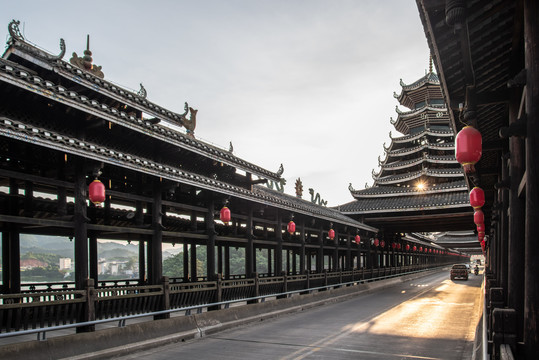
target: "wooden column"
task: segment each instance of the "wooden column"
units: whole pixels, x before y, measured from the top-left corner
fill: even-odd
[[[347,234],[346,238],[347,244],[346,256],[345,260],[345,269],[343,270],[349,271],[353,269],[352,253],[351,246],[351,238],[350,234]]]
[[[225,275],[225,279],[230,279],[230,247],[229,245],[225,245],[224,258],[224,264],[225,270],[224,268]]]
[[[148,279],[150,284],[161,284],[162,280],[162,231],[163,233],[162,224],[162,184],[159,178],[155,178],[153,186],[152,221],[152,225],[153,233],[151,241],[148,248],[150,250],[148,255],[150,262],[148,272]]]
[[[539,334],[538,330],[539,318],[539,207],[539,144],[538,140],[539,134],[539,22],[539,6],[538,1],[524,1],[524,28],[525,50],[525,66],[527,70],[526,101],[527,122],[526,153],[526,209],[525,240],[524,299],[524,332],[523,336],[526,347],[526,358],[535,358],[539,352]]]
[[[282,227],[282,221],[281,214],[277,211],[277,215],[275,231],[276,242],[275,257],[275,275],[277,276],[281,275],[283,266],[282,252],[283,248]]]
[[[190,277],[192,282],[198,281],[197,260],[197,253],[196,244],[193,240],[190,244]]]
[[[273,273],[272,269],[273,269],[272,251],[272,249],[270,248],[267,249],[268,255],[267,253],[268,265],[268,276],[271,276]]]
[[[509,195],[508,188],[504,183],[499,191],[499,197],[500,195],[502,210],[501,208],[500,231],[500,287],[503,287],[504,304],[507,304],[508,294],[507,295],[508,289],[508,213]],[[501,173],[502,175],[502,183],[509,182],[508,156],[504,154],[501,159],[502,169]]]
[[[218,245],[217,248],[217,273],[222,275],[223,273],[223,247],[222,245]]]
[[[95,286],[98,286],[98,248],[97,237],[93,234],[89,236],[89,278],[93,279]]]
[[[7,225],[8,231],[4,231],[2,234],[2,269],[3,291],[6,293],[20,293],[21,289],[20,270],[20,236],[17,228],[15,224],[12,223]],[[18,194],[18,185],[15,179],[10,179],[10,184],[9,194],[10,194],[8,215],[17,216],[18,212],[17,200]]]
[[[318,237],[319,242],[318,255],[317,254],[316,269],[317,273],[321,273],[324,269],[324,234],[323,229],[324,228],[320,227],[319,234],[319,239]]]
[[[86,281],[89,275],[88,268],[88,250],[87,211],[87,205],[86,201],[87,187],[85,169],[85,159],[75,158],[75,173],[74,196],[74,238],[75,276],[75,286],[77,290],[81,290],[85,289]]]
[[[305,230],[305,221],[302,221],[300,225],[300,235],[301,243],[299,263],[299,268],[300,266],[299,273],[300,275],[304,275],[305,273],[306,268],[305,264],[306,260],[306,251]]]
[[[139,275],[139,284],[146,284],[146,262],[145,245],[145,241],[146,235],[139,235],[138,244],[138,253]],[[144,205],[142,201],[137,200],[135,203],[135,216],[134,220],[136,226],[142,227],[144,223],[144,214],[143,209]],[[140,178],[138,181],[140,182]]]
[[[189,248],[188,243],[186,239],[183,239],[183,245],[182,243],[183,249],[183,278],[185,282],[189,281],[190,280],[189,271]]]
[[[246,278],[250,278],[254,276],[254,258],[255,258],[253,238],[253,213],[252,208],[248,208],[248,212],[246,228],[246,234],[247,240],[245,252],[245,266]]]
[[[207,202],[207,212],[205,217],[206,233],[208,237],[207,241],[206,258],[206,272],[208,281],[212,281],[216,280],[215,276],[216,274],[215,253],[216,255],[215,246],[215,240],[216,234],[215,230],[214,213],[214,201],[209,194],[210,197]]]
[[[517,321],[517,341],[522,341],[523,331],[524,295],[524,260],[525,216],[524,210],[525,204],[524,200],[519,195],[519,186],[524,173],[525,166],[524,149],[524,140],[516,136],[512,136],[509,141],[511,158],[509,171],[511,179],[511,185],[509,199],[509,221],[508,266],[508,298],[507,303],[509,308],[515,309]],[[509,118],[510,123],[515,123],[518,119],[519,106],[522,92],[522,89],[517,89],[513,91],[512,100],[509,105]]]
[[[338,231],[335,231],[335,237],[333,241],[334,246],[333,257],[333,264],[332,268],[334,271],[338,271],[340,266],[339,261],[339,235]]]

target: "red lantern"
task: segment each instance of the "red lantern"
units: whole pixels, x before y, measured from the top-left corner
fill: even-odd
[[[287,226],[287,230],[292,236],[293,232],[294,234],[296,230],[296,224],[292,221],[290,221]]]
[[[374,246],[377,247],[379,246],[379,239],[376,238],[373,243]]]
[[[475,187],[470,191],[469,195],[470,201],[471,206],[475,209],[479,209],[484,205],[485,201],[484,191],[480,188],[479,187]]]
[[[480,242],[484,240],[485,234],[484,232],[479,232],[478,235],[478,239]]]
[[[95,205],[98,205],[105,201],[106,196],[105,195],[105,186],[102,182],[97,179],[94,179],[91,184],[90,182],[89,189],[89,198],[91,202]]]
[[[392,243],[391,245],[392,249],[395,249],[396,247],[396,243]]]
[[[380,243],[380,247],[383,247],[381,248],[385,247],[385,242],[383,239]]]
[[[355,241],[357,245],[358,244],[359,245],[361,240],[360,235],[356,235],[355,237]]]
[[[484,214],[482,210],[480,209],[479,209],[474,212],[474,223],[477,225],[484,223]]]
[[[480,160],[482,153],[482,137],[480,132],[472,126],[465,126],[457,135],[455,139],[455,155],[458,162],[463,165],[464,170],[467,173],[475,171],[474,164]]]
[[[410,246],[408,243],[405,248],[407,252],[408,251],[410,250]]]
[[[482,251],[485,252],[485,249],[486,243],[483,239],[480,244],[481,244]]]
[[[422,246],[419,247],[419,252],[422,252],[423,250]]]
[[[225,206],[220,210],[220,219],[224,224],[228,224],[229,221],[230,223],[231,217],[231,213],[229,208]]]
[[[478,232],[481,231],[481,232],[485,232],[485,225],[483,224],[477,224],[477,228]]]
[[[414,252],[417,251],[417,245],[416,247],[414,244],[413,249]]]
[[[331,229],[328,231],[328,235],[331,241],[332,240],[335,238],[335,231],[332,229]]]
[[[401,249],[401,245],[399,242],[397,245],[397,249],[400,250]]]

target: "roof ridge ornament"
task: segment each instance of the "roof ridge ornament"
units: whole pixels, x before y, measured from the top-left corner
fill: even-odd
[[[72,58],[70,59],[70,63],[100,78],[104,79],[104,74],[101,70],[103,66],[99,66],[92,64],[93,59],[91,58],[92,53],[90,50],[90,38],[87,34],[87,47],[84,51],[84,57],[79,57],[76,52],[72,52]]]
[[[13,19],[8,25],[8,32],[9,30],[10,37],[7,42],[9,43],[7,44],[12,44],[15,40],[22,41],[24,42],[24,38],[19,29],[20,21],[18,20]]]
[[[148,98],[147,97],[147,92],[142,83],[140,83],[140,89],[137,93],[137,95],[144,99]]]
[[[352,185],[352,183],[349,183],[349,185],[348,190],[352,193],[356,191]]]
[[[196,127],[196,118],[198,110],[191,107],[189,107],[187,102],[185,102],[184,108],[185,112],[182,114],[178,114],[180,118],[179,123],[186,129],[187,135],[193,138],[195,138],[194,133],[194,131]],[[189,111],[190,113],[190,117],[188,120],[186,116]]]
[[[20,31],[19,27],[20,21],[14,19],[8,24],[8,29],[10,36],[7,42],[8,45],[13,45],[33,54],[34,55],[49,61],[61,60],[65,54],[66,50],[65,42],[63,38],[60,38],[60,51],[59,55],[55,56],[49,54],[39,49],[32,45],[28,44],[24,37]]]

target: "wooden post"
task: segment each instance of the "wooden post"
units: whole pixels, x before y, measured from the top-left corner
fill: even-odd
[[[206,231],[208,238],[207,242],[206,271],[208,281],[214,281],[216,273],[215,258],[215,240],[216,234],[215,230],[214,213],[214,201],[212,197],[208,199],[207,211],[205,219]]]
[[[318,237],[319,242],[318,255],[317,254],[316,269],[317,273],[321,273],[324,269],[324,237],[323,228],[321,225],[319,232],[319,239]]]
[[[89,261],[90,265],[89,270],[89,278],[94,280],[94,281],[97,286],[99,280],[98,277],[98,249],[97,238],[96,236],[92,234],[89,238]]]
[[[86,281],[88,278],[88,250],[87,211],[86,194],[87,187],[85,169],[85,160],[77,157],[75,167],[74,202],[74,221],[75,225],[74,234],[75,250],[74,248],[75,264],[75,287],[79,290],[84,290],[86,286]],[[84,319],[79,320],[84,321]]]
[[[225,279],[230,279],[230,247],[229,245],[225,245],[224,260],[225,270],[224,268],[225,274]]]
[[[333,271],[339,271],[340,266],[339,261],[339,233],[336,229],[335,232],[335,237],[333,241],[334,248],[333,255],[333,262],[332,267]]]
[[[276,239],[275,260],[275,275],[277,276],[281,275],[283,267],[282,254],[283,247],[282,228],[282,221],[281,214],[277,210],[276,220],[275,235]]]
[[[301,275],[305,274],[305,267],[306,259],[306,251],[305,230],[305,221],[300,222],[300,237],[301,245],[299,257],[299,274]]]
[[[190,278],[189,273],[189,249],[188,244],[186,239],[183,239],[183,278],[185,282],[188,282]]]
[[[252,208],[249,208],[248,211],[246,229],[246,234],[247,240],[245,252],[245,267],[246,277],[249,278],[253,277],[255,256],[254,250],[253,227],[253,213]]]
[[[7,228],[10,229],[2,233],[2,275],[4,292],[9,293],[20,293],[21,289],[20,270],[20,236],[17,228],[15,224],[8,224]],[[10,187],[9,192],[10,196],[9,203],[9,214],[15,217],[18,213],[17,199],[18,193],[18,185],[15,179],[10,178]]]
[[[267,255],[268,263],[268,276],[272,276],[273,273],[272,268],[273,263],[272,258],[272,249],[270,248],[267,249],[268,253]]]
[[[525,356],[530,359],[536,357],[539,352],[539,335],[538,331],[539,315],[539,260],[539,225],[539,177],[539,155],[537,151],[538,147],[539,125],[539,4],[535,1],[524,1],[524,28],[525,50],[525,66],[527,70],[526,101],[527,122],[526,153],[526,213],[525,236],[524,303],[524,329],[523,340],[526,345]]]
[[[345,266],[344,270],[349,271],[353,269],[352,253],[351,246],[351,237],[349,233],[346,235],[347,247],[345,260]]]
[[[508,298],[507,303],[509,308],[515,309],[517,327],[517,341],[522,341],[523,331],[524,295],[524,259],[525,218],[524,211],[525,203],[523,199],[519,197],[519,186],[524,173],[525,161],[523,150],[524,141],[516,136],[512,136],[509,141],[511,158],[509,171],[511,179],[511,186],[509,200],[509,233],[508,256]],[[509,115],[510,123],[514,123],[518,121],[518,113],[522,89],[513,90],[512,99],[509,105]]]
[[[163,233],[162,224],[162,184],[159,178],[155,178],[153,186],[152,220],[153,233],[149,248],[151,251],[149,255],[151,263],[148,270],[149,280],[150,284],[161,284],[162,278],[162,231]]]
[[[145,244],[145,240],[146,236],[142,235],[140,237],[139,235],[138,252],[139,276],[139,284],[146,284],[146,265]],[[135,212],[135,225],[142,226],[144,223],[143,202],[137,200],[135,204],[136,209]]]
[[[190,275],[190,279],[193,283],[194,282],[198,281],[197,264],[197,253],[196,244],[193,240],[190,245],[190,270],[191,268]]]

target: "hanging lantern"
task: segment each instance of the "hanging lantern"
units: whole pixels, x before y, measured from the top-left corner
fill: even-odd
[[[480,242],[484,240],[485,236],[485,233],[483,232],[478,232],[478,239]]]
[[[379,246],[379,239],[376,238],[373,243],[374,246],[377,247]]]
[[[391,245],[392,249],[396,249],[396,245],[397,247],[396,243],[392,243]]]
[[[397,245],[397,249],[400,250],[401,249],[401,245],[399,242]]]
[[[463,166],[465,173],[475,172],[474,164],[480,160],[482,153],[482,137],[480,132],[472,126],[465,126],[457,135],[455,139],[455,154],[457,161]]]
[[[479,209],[484,205],[485,201],[484,191],[480,188],[479,187],[475,187],[469,192],[470,203],[473,208],[477,210]]]
[[[380,243],[380,247],[384,248],[385,246],[385,242],[383,239]]]
[[[407,252],[408,251],[410,250],[410,246],[408,243],[405,248]]]
[[[223,207],[220,211],[220,219],[226,226],[231,219],[231,213],[229,208],[225,206],[223,206]]]
[[[330,240],[333,240],[335,237],[335,231],[332,229],[331,228],[328,232],[328,236]]]
[[[417,246],[414,245],[414,247],[412,249],[415,251],[417,251]]]
[[[98,205],[105,201],[106,196],[105,195],[105,186],[102,182],[97,179],[94,179],[91,184],[90,182],[89,189],[89,198],[91,202],[95,205]]]
[[[294,232],[295,234],[296,228],[296,224],[292,221],[290,221],[287,226],[287,229],[288,233],[292,235]]]
[[[422,246],[419,247],[419,252],[422,252],[423,250]]]
[[[355,237],[355,241],[357,245],[358,244],[359,245],[361,241],[360,235],[356,235]]]
[[[482,210],[480,209],[479,209],[474,212],[474,223],[477,225],[484,223],[484,214]]]
[[[480,244],[481,244],[482,251],[485,252],[486,243],[485,240],[482,240]]]
[[[485,232],[485,226],[482,222],[481,224],[477,224],[477,228],[478,232]]]

